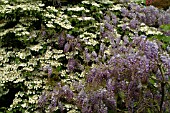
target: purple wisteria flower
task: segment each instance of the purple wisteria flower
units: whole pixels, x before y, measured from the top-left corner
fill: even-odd
[[[42,34],[42,36],[45,36],[46,35],[46,31],[43,31]]]
[[[126,8],[122,8],[121,11],[121,15],[125,17],[128,16],[128,10]]]
[[[108,30],[113,31],[113,26],[107,22],[106,21],[105,26]]]
[[[46,92],[43,92],[38,101],[38,106],[41,107],[45,106],[45,105],[48,100],[47,97],[48,99]]]
[[[111,17],[107,15],[103,17],[105,18],[104,19],[109,22],[111,19],[109,18]]]
[[[63,48],[66,42],[66,41],[64,37],[64,33],[61,33],[58,39],[58,45],[60,49]]]
[[[47,72],[48,73],[48,77],[51,78],[52,72],[53,71],[51,66],[49,65],[47,65],[42,68],[44,72]]]
[[[127,26],[126,24],[123,24],[122,29],[124,32],[126,30]]]
[[[67,66],[68,64],[67,68],[69,71],[73,71],[76,67],[77,63],[75,59],[72,58],[68,60],[68,62]]]
[[[69,34],[68,34],[65,36],[69,39],[74,39],[74,36],[73,36]]]
[[[88,49],[86,48],[84,52],[85,60],[85,62],[89,62],[91,59],[91,55],[92,54],[88,53]]]
[[[146,57],[151,60],[153,59],[157,60],[158,58],[158,45],[156,43],[148,41],[146,41],[145,49],[144,49]]]
[[[129,24],[129,27],[133,29],[136,29],[138,25],[138,21],[136,19],[132,19]]]
[[[52,72],[53,71],[51,66],[50,68],[49,66],[48,71],[48,77],[51,78]]]
[[[64,46],[64,53],[70,52],[69,51],[71,47],[69,43],[67,42]]]

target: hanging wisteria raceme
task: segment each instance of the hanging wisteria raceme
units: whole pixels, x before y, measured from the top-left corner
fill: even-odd
[[[128,7],[131,9],[129,10],[125,8],[122,8],[121,13],[122,11],[122,16],[126,17],[127,16],[132,19],[136,18],[140,21],[150,26],[158,26],[158,27],[164,24],[170,24],[170,12],[169,14],[167,9],[167,11],[161,10],[160,10],[157,8],[153,6],[150,6],[144,7],[140,5],[134,3],[130,3]],[[150,3],[149,0],[148,3]],[[152,0],[151,2],[153,2]]]
[[[63,32],[62,32],[59,37],[58,40],[58,44],[60,45],[58,45],[60,49],[63,48],[66,42],[66,40]]]
[[[62,103],[65,98],[65,101],[70,102],[74,101],[73,100],[73,97],[74,95],[72,91],[73,90],[70,90],[69,86],[66,85],[62,86],[59,82],[52,91],[44,93],[43,94],[40,98],[39,100],[39,104],[38,104],[40,108],[40,110],[44,110],[41,108],[50,101],[50,106],[49,104],[48,109],[50,109],[50,112],[56,111],[55,110],[58,105],[60,112],[63,112],[64,111],[63,104],[64,103]]]

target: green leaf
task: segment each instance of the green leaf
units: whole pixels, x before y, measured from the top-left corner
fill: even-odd
[[[152,79],[151,79],[148,81],[152,84],[154,84],[156,82]]]
[[[170,36],[160,35],[155,35],[150,38],[155,38],[161,41],[166,43],[170,43]]]
[[[60,72],[62,70],[62,66],[58,66],[56,69],[57,72]]]
[[[166,49],[169,44],[170,46],[170,36],[160,35],[155,35],[150,37],[152,38],[150,39],[155,39],[155,38],[162,42],[163,42],[161,46],[162,46],[162,49]]]
[[[167,25],[161,25],[160,28],[162,28],[163,31],[167,31],[170,30],[170,24],[165,24]]]
[[[148,107],[147,111],[148,113],[152,113],[150,109]]]
[[[119,95],[121,98],[124,103],[125,95],[123,91],[122,90],[121,92],[120,90]]]
[[[15,63],[18,64],[20,63],[20,58],[18,57],[15,58]]]

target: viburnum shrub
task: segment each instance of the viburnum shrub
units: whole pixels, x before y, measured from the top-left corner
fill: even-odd
[[[91,47],[84,45],[83,41],[79,40],[79,38],[73,37],[71,38],[79,41],[79,46],[72,46],[72,49],[68,50],[73,42],[68,43],[64,43],[64,41],[61,41],[62,37],[58,39],[63,43],[59,43],[59,47],[64,48],[64,52],[68,53],[71,51],[75,51],[77,47],[81,50],[80,56],[74,56],[69,59],[67,65],[67,72],[71,74],[76,73],[79,68],[80,64],[82,64],[85,72],[81,70],[84,76],[84,79],[77,81],[72,81],[72,84],[68,85],[67,84],[57,83],[53,90],[48,92],[44,92],[44,93],[39,100],[39,105],[42,109],[47,104],[51,112],[58,110],[60,112],[65,112],[70,109],[65,109],[64,104],[66,103],[74,106],[76,110],[80,111],[83,113],[106,113],[111,112],[115,113],[120,112],[130,112],[156,113],[154,112],[166,113],[170,112],[170,57],[168,53],[162,49],[161,43],[158,39],[151,40],[147,37],[152,34],[140,30],[141,23],[145,23],[151,26],[154,25],[163,25],[160,23],[169,23],[169,20],[164,18],[154,17],[159,19],[152,20],[148,20],[150,12],[156,15],[161,14],[158,10],[152,7],[142,8],[138,5],[132,3],[128,6],[131,10],[130,12],[127,8],[122,8],[121,13],[121,18],[118,18],[117,14],[110,11],[106,13],[100,27],[99,37],[96,38],[97,44]],[[163,17],[167,17],[170,15],[164,15]],[[137,14],[141,14],[140,16]]]
[[[0,47],[11,47],[16,48],[14,47],[20,48],[24,48],[35,40],[35,37],[31,36],[32,34],[37,35],[34,33],[41,29],[41,24],[43,20],[43,17],[44,11],[42,8],[43,4],[39,1],[30,2],[30,0],[24,0],[26,1],[20,0],[11,0],[5,1],[7,0],[4,0],[0,1],[0,21],[1,19],[0,26]]]

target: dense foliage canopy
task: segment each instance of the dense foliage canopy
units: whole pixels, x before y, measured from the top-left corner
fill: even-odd
[[[73,2],[70,0],[3,0],[0,1],[0,113],[45,113],[67,113],[117,113],[121,112],[138,113],[170,113],[170,21],[170,7],[165,8],[150,6],[146,6],[144,0],[138,0],[136,4],[133,0],[77,0]]]

